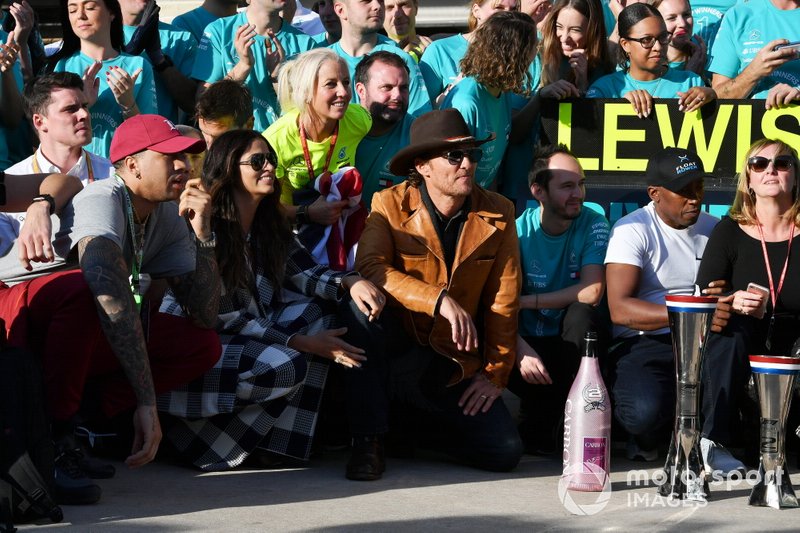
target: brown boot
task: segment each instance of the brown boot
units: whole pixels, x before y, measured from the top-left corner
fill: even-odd
[[[353,437],[351,455],[346,467],[346,475],[347,479],[360,481],[372,481],[380,479],[385,469],[385,463],[384,440],[383,435],[368,435]]]

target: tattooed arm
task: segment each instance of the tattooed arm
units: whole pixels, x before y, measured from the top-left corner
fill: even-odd
[[[183,216],[187,216],[197,241],[195,271],[182,275],[168,278],[171,289],[187,314],[195,325],[202,328],[214,329],[218,321],[219,303],[221,284],[214,248],[200,246],[200,242],[207,242],[213,238],[210,221],[211,215],[211,197],[203,186],[201,178],[195,178],[188,181],[179,201],[179,213]]]
[[[102,237],[85,237],[78,242],[78,250],[80,266],[88,286],[95,298],[102,329],[136,395],[137,407],[134,416],[135,437],[131,456],[125,462],[132,467],[142,466],[154,458],[162,435],[155,404],[156,396],[142,326],[128,281],[128,269],[119,246],[109,239]]]

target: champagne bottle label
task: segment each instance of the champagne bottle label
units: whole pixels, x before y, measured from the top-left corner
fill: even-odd
[[[606,448],[607,443],[605,437],[585,437],[583,440],[583,471],[586,473],[596,473],[597,469],[590,470],[587,464],[590,463],[602,470],[607,470],[607,465],[605,464]]]
[[[602,412],[606,410],[606,396],[604,387],[598,383],[588,383],[584,388],[582,392],[582,396],[585,402],[584,411],[589,412],[594,410],[598,410]]]

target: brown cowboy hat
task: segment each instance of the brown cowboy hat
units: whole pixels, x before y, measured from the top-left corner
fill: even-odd
[[[437,152],[442,152],[462,147],[478,146],[494,139],[494,133],[490,133],[486,139],[480,140],[475,138],[458,110],[452,108],[443,110],[436,110],[423,114],[412,123],[410,130],[410,144],[397,152],[391,160],[389,166],[390,171],[396,176],[406,176],[413,167],[415,158]]]

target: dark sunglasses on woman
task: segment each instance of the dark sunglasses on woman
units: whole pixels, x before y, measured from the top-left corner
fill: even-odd
[[[761,156],[753,156],[748,159],[748,165],[751,170],[758,172],[765,171],[771,162],[773,164],[773,168],[777,171],[788,171],[793,165],[793,157],[786,155],[782,155],[771,159]]]
[[[271,151],[252,154],[250,159],[238,162],[241,165],[249,164],[254,171],[259,171],[264,169],[266,163],[269,163],[272,167],[277,167],[278,163],[277,155]]]

